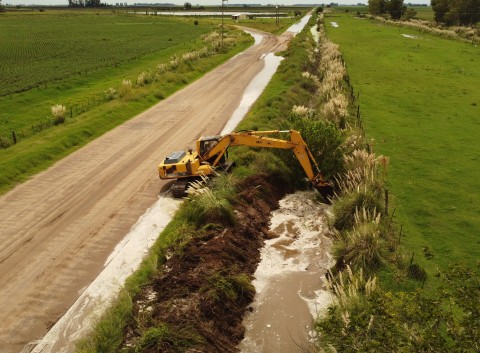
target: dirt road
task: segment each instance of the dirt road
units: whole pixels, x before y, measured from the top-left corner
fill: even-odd
[[[110,252],[147,208],[154,203],[163,184],[157,177],[156,165],[169,151],[193,147],[193,142],[201,135],[218,133],[238,105],[243,91],[251,80],[263,67],[262,55],[284,49],[291,36],[276,37],[267,35],[264,40],[208,74],[188,87],[72,154],[45,171],[0,198],[0,353],[18,353],[31,341],[41,338],[47,331],[66,311],[85,287],[97,276]]]

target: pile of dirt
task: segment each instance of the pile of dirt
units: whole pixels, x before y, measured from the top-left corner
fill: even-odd
[[[260,250],[265,239],[272,236],[269,230],[270,212],[278,207],[278,201],[289,191],[285,183],[274,177],[256,176],[247,179],[240,185],[238,199],[235,208],[235,225],[210,223],[201,230],[186,244],[175,250],[151,285],[145,288],[134,301],[135,322],[127,328],[127,336],[124,346],[127,351],[134,346],[144,352],[238,352],[237,344],[244,338],[243,316],[256,293],[251,281],[260,258]]]

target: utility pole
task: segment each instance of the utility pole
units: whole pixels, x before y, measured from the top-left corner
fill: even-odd
[[[223,48],[224,42],[224,3],[228,1],[229,0],[222,0],[222,17],[221,34],[221,44]]]
[[[279,7],[277,3],[276,8],[276,24],[278,28],[279,25]]]

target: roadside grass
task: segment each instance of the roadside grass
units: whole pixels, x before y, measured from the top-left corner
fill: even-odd
[[[477,141],[480,131],[478,119],[480,112],[480,65],[480,49],[467,43],[439,38],[409,29],[387,26],[366,20],[358,20],[349,15],[336,14],[335,20],[340,26],[336,28],[326,25],[329,38],[339,45],[349,72],[351,82],[359,96],[362,117],[366,127],[367,137],[375,139],[374,151],[389,156],[394,160],[388,171],[388,187],[394,195],[394,205],[397,222],[404,228],[401,242],[404,254],[426,269],[428,274],[426,286],[432,290],[436,287],[435,275],[457,262],[475,265],[480,257],[480,242],[477,235],[480,230],[480,197],[477,191],[480,187],[478,176],[480,172],[480,147]],[[400,284],[384,271],[381,282],[395,288]],[[417,39],[405,38],[401,34],[414,35]]]
[[[35,173],[45,169],[56,161],[165,98],[181,88],[199,78],[212,69],[244,49],[253,42],[251,37],[237,30],[229,30],[226,35],[237,38],[237,42],[232,42],[222,50],[216,49],[211,56],[201,57],[194,61],[182,61],[175,69],[175,73],[169,72],[159,73],[155,81],[143,86],[134,85],[127,96],[105,101],[89,108],[86,112],[70,118],[68,108],[66,123],[44,129],[24,139],[17,133],[20,141],[16,144],[0,151],[0,193],[4,193],[16,184],[25,180]],[[105,90],[110,87],[119,87],[126,77],[132,82],[137,82],[139,74],[145,71],[155,71],[158,63],[170,62],[172,56],[182,57],[182,54],[203,48],[207,44],[200,38],[190,43],[186,43],[180,47],[172,48],[155,57],[147,57],[136,63],[130,63],[118,68],[108,77],[111,72],[100,73],[91,80],[80,78],[62,85],[57,88],[28,92],[17,95],[12,100],[10,108],[36,106],[45,111],[50,111],[50,105],[60,103],[60,97],[64,98],[69,105],[103,95]],[[70,86],[71,90],[61,90],[63,85]],[[2,103],[10,99],[5,97]],[[19,100],[14,104],[15,99]]]

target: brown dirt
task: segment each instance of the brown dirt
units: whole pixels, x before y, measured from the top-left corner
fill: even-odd
[[[269,222],[271,210],[278,208],[278,200],[287,192],[285,184],[271,177],[257,176],[248,179],[243,183],[235,209],[236,221],[234,226],[223,223],[213,229],[201,232],[190,241],[180,252],[176,252],[163,267],[159,276],[135,300],[136,324],[128,328],[127,345],[139,342],[146,322],[159,326],[160,323],[167,325],[172,332],[181,332],[180,337],[165,336],[160,345],[152,341],[150,345],[144,344],[141,352],[183,352],[238,352],[236,347],[243,338],[245,329],[242,324],[243,315],[248,305],[252,302],[255,291],[250,282],[260,259],[260,251],[264,238],[270,237]],[[233,294],[217,288],[220,279],[233,280],[242,274],[248,281],[240,283],[233,281]]]
[[[241,94],[264,65],[261,57],[267,53],[285,50],[290,36],[277,37],[264,34],[267,38],[260,44],[252,47],[167,99],[75,152],[0,198],[0,353],[18,353],[30,342],[44,336],[51,325],[59,319],[77,299],[82,290],[94,280],[102,269],[108,256],[137,220],[157,199],[159,191],[166,184],[159,181],[156,166],[169,152],[194,146],[194,142],[199,136],[219,133],[240,102]]]

